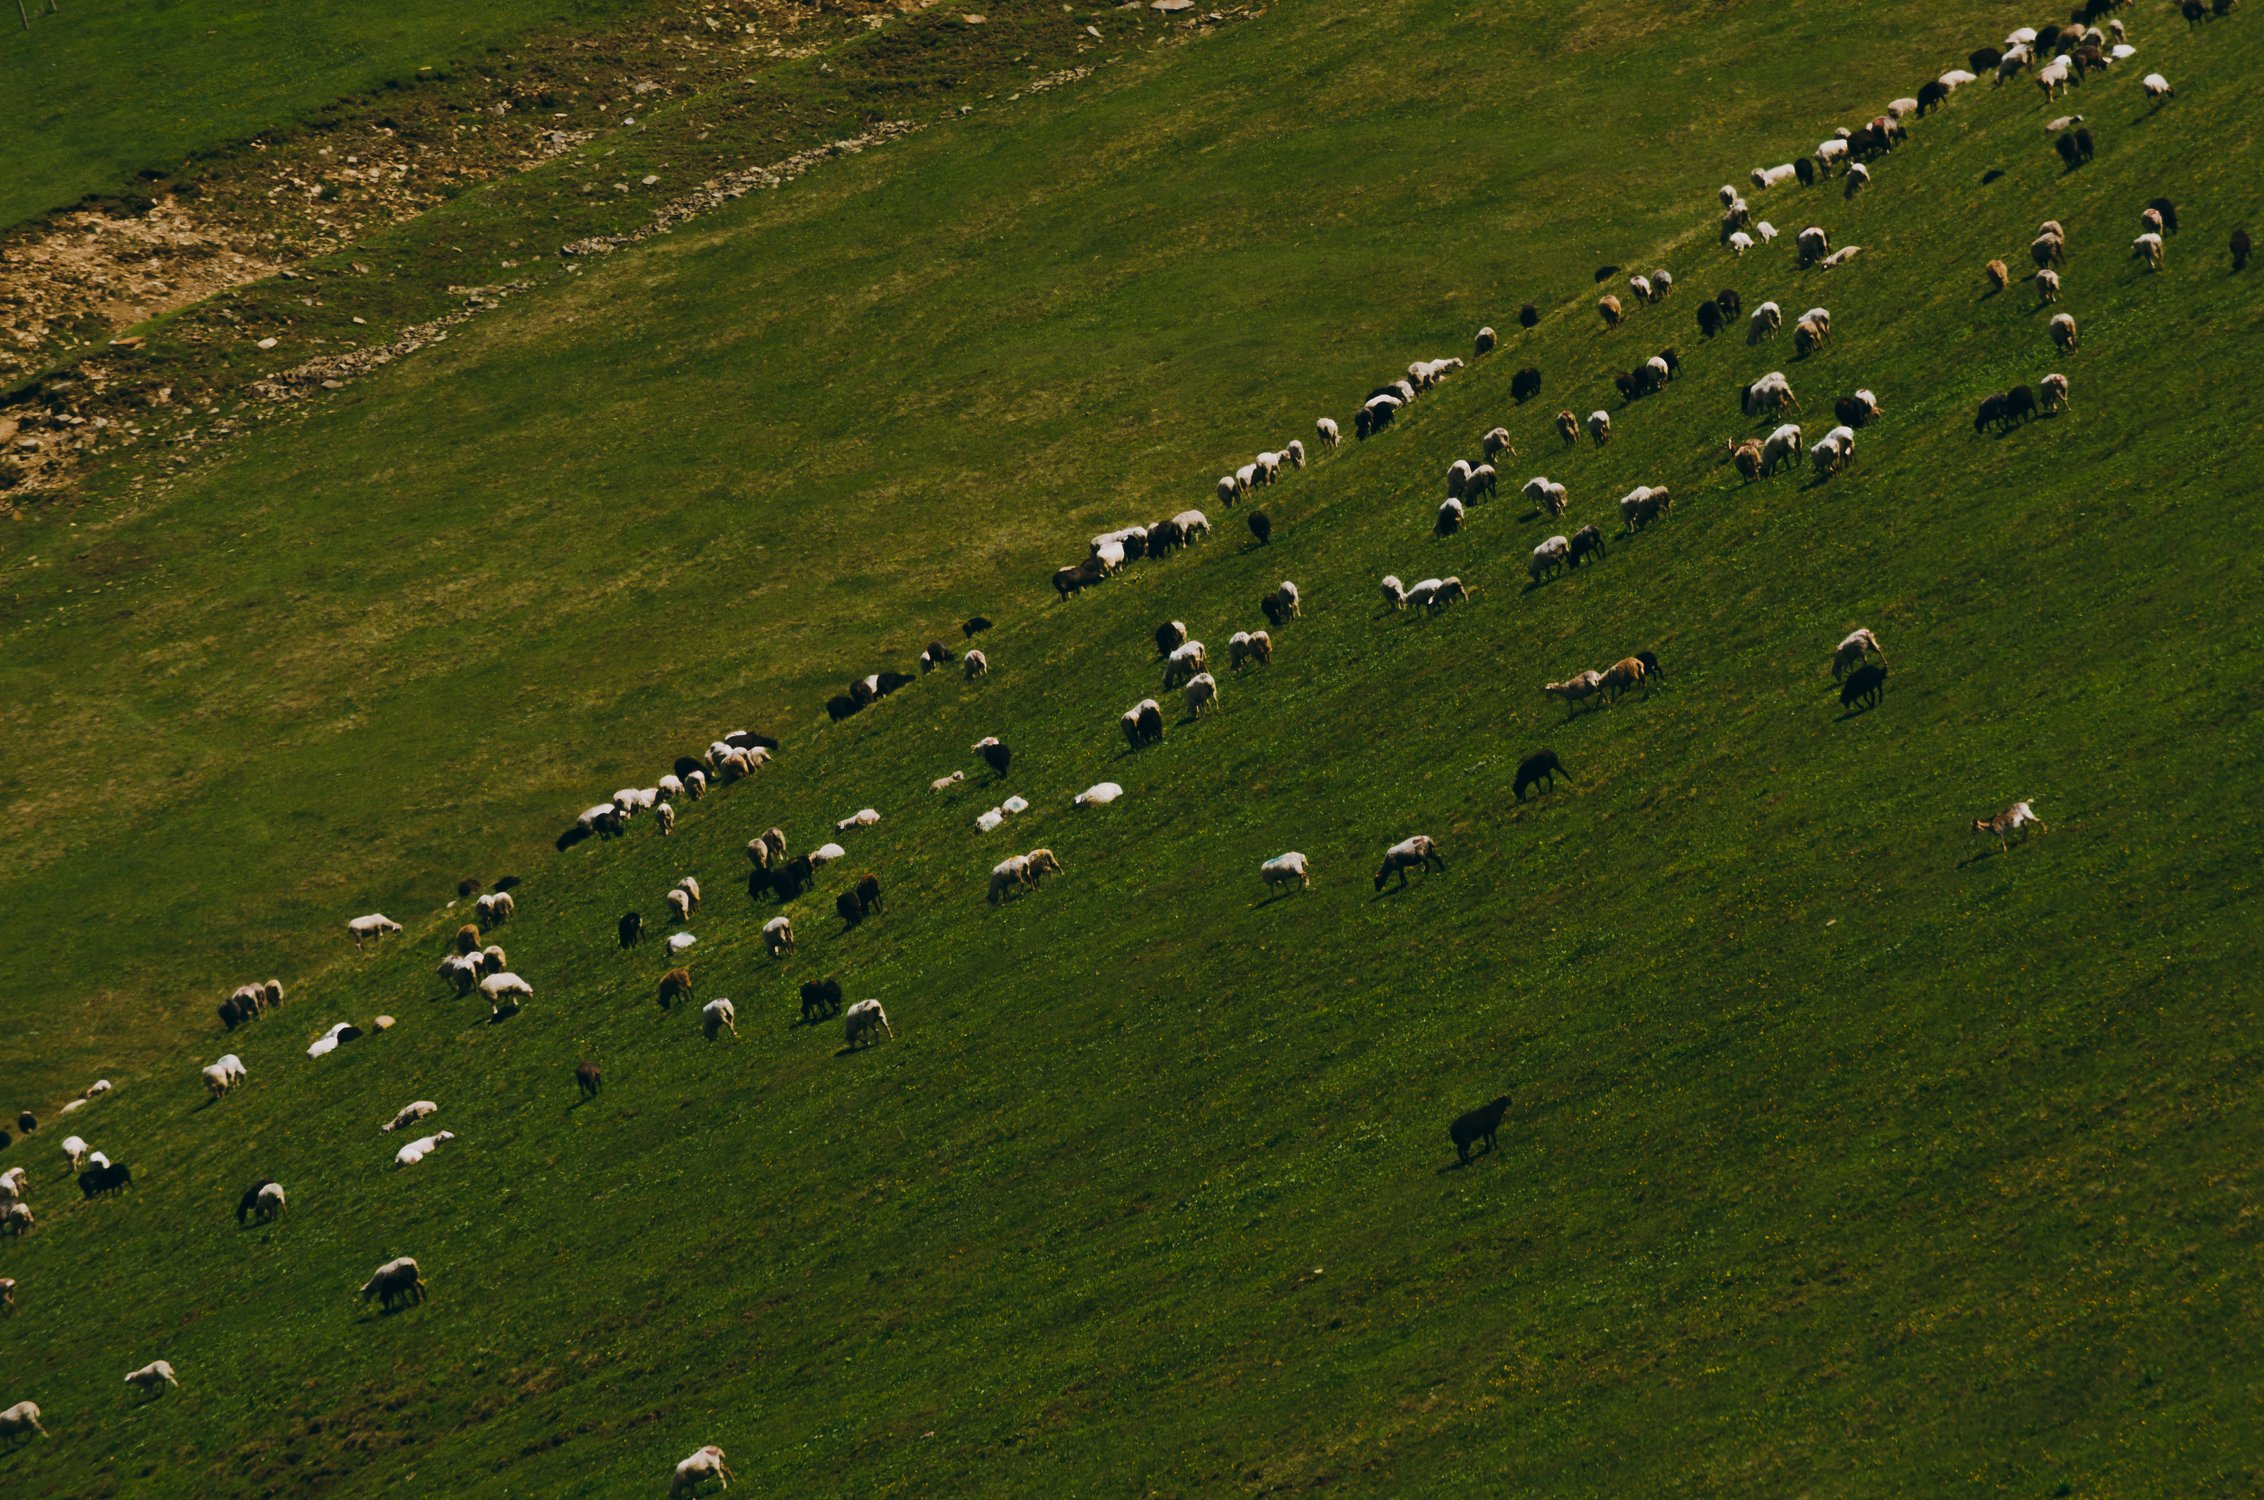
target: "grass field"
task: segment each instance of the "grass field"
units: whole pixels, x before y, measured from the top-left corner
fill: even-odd
[[[0,178],[0,229],[17,224],[82,197],[132,187],[138,170],[177,174],[184,158],[284,127],[329,102],[508,42],[532,28],[589,25],[631,14],[639,0],[484,0],[473,6],[442,0],[321,0],[315,4],[241,0],[218,4],[171,0],[70,0],[21,30],[9,14],[0,37],[0,156],[10,167]],[[26,0],[36,13],[47,1]]]
[[[713,1440],[755,1493],[2239,1493],[2257,1486],[2257,874],[2258,394],[2242,380],[2259,306],[2222,246],[2256,212],[2252,26],[2125,13],[2179,98],[2150,117],[2128,72],[2050,106],[2029,86],[1961,90],[1851,203],[1835,187],[1754,197],[1786,238],[1734,264],[1714,245],[1712,190],[1864,116],[2024,18],[2000,6],[1872,6],[1852,51],[1844,17],[1752,4],[1366,8],[1313,0],[839,163],[540,292],[141,501],[115,487],[10,528],[0,723],[0,904],[20,954],[0,976],[0,1098],[48,1101],[104,1072],[121,1087],[69,1123],[137,1174],[119,1202],[67,1202],[52,1121],[0,1161],[31,1163],[40,1229],[0,1254],[19,1286],[0,1400],[38,1399],[54,1438],[0,1459],[23,1493],[658,1494],[674,1459]],[[1507,347],[1265,497],[1275,543],[1255,549],[1211,481],[1486,321]],[[1266,671],[1223,677],[1224,711],[1128,755],[1115,718],[1157,685],[1148,631],[1177,616],[1218,652],[1282,577],[1307,596]],[[1846,475],[1742,485],[1716,461],[1743,382],[1786,368],[1818,435],[1832,396],[1868,385],[1887,407]],[[742,724],[781,736],[780,765],[685,812],[678,834],[548,852],[573,810]],[[457,875],[525,875],[504,941],[536,1000],[499,1028],[432,980]],[[706,886],[693,974],[740,1009],[737,1043],[651,1004],[658,949],[617,950],[611,923],[689,871]],[[884,818],[793,908],[800,952],[764,959],[739,846],[773,822],[805,850],[863,804]],[[1043,580],[1096,530],[1193,506],[1219,526],[1209,544],[1057,605]],[[1593,568],[1527,591],[1525,553],[1643,482],[1674,486],[1676,513]],[[2043,217],[2065,222],[2081,349],[2060,361],[2029,291],[1982,298],[1981,262],[2021,251]],[[982,610],[990,680],[928,679],[838,727],[821,701]],[[1692,309],[1716,285],[1836,315],[1828,351],[1697,338]],[[858,1056],[793,1021],[795,985],[826,973],[887,1004],[898,1038]],[[209,1107],[193,1070],[223,1050],[210,1009],[236,982],[279,974],[289,1005],[233,1039],[251,1082]],[[1461,537],[1430,538],[1442,471],[1502,421],[1520,452]],[[1538,684],[1651,647],[1667,683],[1570,722]],[[1997,439],[1971,431],[1978,397],[2064,367],[2074,410]],[[1884,705],[1842,717],[1824,663],[1858,623],[1892,653]],[[1600,262],[1675,268],[1675,296],[1604,331],[1589,273]],[[376,1125],[419,1096],[462,1138],[399,1175]],[[1518,1100],[1498,1153],[1455,1171],[1445,1122],[1504,1088]],[[1005,736],[1030,814],[986,838],[977,736]],[[433,1300],[381,1319],[348,1294],[390,1255],[419,1257]],[[1476,597],[1434,618],[1382,612],[1379,576],[1461,575]],[[1451,868],[1378,898],[1365,880],[1385,844],[1425,830]],[[1047,844],[1066,875],[998,910],[981,899],[994,860]],[[2184,222],[2159,276],[2124,259],[2141,204],[2166,193]],[[2023,797],[2052,827],[2002,856],[1963,825]],[[1683,378],[1624,410],[1607,375],[1674,344]],[[1865,253],[1832,274],[1795,270],[1790,234],[1813,219]],[[2100,158],[2063,177],[2039,122],[2082,109]],[[281,1224],[238,1233],[227,1209],[263,1173],[292,1192]],[[1254,867],[1287,847],[1312,857],[1314,889],[1267,902]],[[1515,761],[1547,743],[1574,783],[1518,806]],[[830,897],[870,868],[889,909],[844,935]],[[1612,408],[1612,445],[1559,450],[1553,412]],[[400,1026],[310,1063],[307,1036],[385,1010]],[[1573,514],[1544,525],[1513,493],[1534,472],[1571,486]],[[162,1355],[183,1389],[144,1411],[118,1376]],[[382,908],[409,933],[355,957],[343,919]],[[1073,814],[1069,794],[1104,777],[1128,789],[1115,808]],[[569,1109],[579,1056],[606,1066],[600,1101]],[[1530,362],[1547,388],[1514,409],[1509,375]]]

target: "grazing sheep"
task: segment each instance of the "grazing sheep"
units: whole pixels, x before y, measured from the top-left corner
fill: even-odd
[[[1802,447],[1803,433],[1799,424],[1786,423],[1773,430],[1763,445],[1760,473],[1764,478],[1772,475],[1782,466],[1796,461]]]
[[[1441,538],[1451,536],[1459,532],[1464,524],[1465,510],[1461,501],[1449,498],[1442,502],[1434,521],[1434,537]]]
[[[1648,669],[1641,657],[1629,656],[1614,664],[1602,674],[1600,690],[1607,701],[1616,701],[1617,697],[1632,687],[1641,686],[1649,692]]]
[[[1446,866],[1428,835],[1416,834],[1390,847],[1373,881],[1375,891],[1381,892],[1390,878],[1396,874],[1401,890],[1408,886],[1407,870],[1418,869],[1427,872],[1431,869],[1445,870]]]
[[[1783,185],[1796,179],[1797,173],[1794,164],[1786,163],[1777,166],[1753,169],[1750,175],[1755,188],[1763,190]],[[1724,202],[1732,201],[1735,195],[1733,191],[1731,199]]]
[[[844,1015],[845,1045],[852,1049],[875,1044],[879,1035],[893,1040],[893,1033],[884,1009],[878,999],[865,999],[850,1005]]]
[[[1584,560],[1592,557],[1598,559],[1606,556],[1605,540],[1599,528],[1592,524],[1579,529],[1570,539],[1570,549],[1567,560],[1568,567],[1577,568]]]
[[[86,1164],[90,1150],[89,1144],[80,1136],[73,1134],[65,1138],[60,1145],[69,1162],[69,1168],[74,1173],[81,1170]],[[206,1069],[208,1081],[213,1070]]]
[[[2068,380],[2064,374],[2055,372],[2045,376],[2039,384],[2040,404],[2042,410],[2049,414],[2069,409]]]
[[[1992,294],[2004,292],[2009,287],[2009,271],[2002,259],[1991,259],[1984,268]]]
[[[1272,650],[1270,635],[1265,630],[1252,633],[1238,632],[1230,641],[1230,666],[1237,671],[1243,670],[1246,665],[1254,664],[1262,666],[1270,665]]]
[[[1884,652],[1873,632],[1867,628],[1858,628],[1845,637],[1834,650],[1832,669],[1835,682],[1840,681],[1848,671],[1860,665],[1871,655],[1876,655],[1881,666],[1885,664]]]
[[[1860,162],[1851,162],[1848,167],[1843,190],[1843,197],[1851,199],[1868,186],[1870,181],[1869,167]]]
[[[240,1197],[236,1210],[236,1220],[240,1228],[245,1227],[253,1213],[258,1209],[262,1195],[268,1188],[278,1186],[273,1178],[263,1178],[246,1188]]]
[[[1496,346],[1496,335],[1493,327],[1488,326],[1479,328],[1474,340],[1474,358],[1482,358],[1492,352]]]
[[[1570,555],[1570,539],[1562,535],[1550,537],[1533,549],[1529,559],[1529,582],[1536,585],[1569,565]]]
[[[1189,717],[1196,717],[1208,710],[1217,709],[1220,700],[1218,686],[1212,674],[1203,671],[1188,682],[1184,690],[1184,699]]]
[[[812,1024],[815,1020],[839,1013],[843,997],[840,982],[832,977],[821,981],[805,981],[800,988],[802,1024]]]
[[[1017,889],[1030,884],[1027,856],[1017,854],[1010,856],[996,865],[991,873],[987,900],[994,906],[1004,901]]]
[[[1795,325],[1794,344],[1796,357],[1805,357],[1830,341],[1829,326],[1805,318]]]
[[[2055,231],[2038,235],[2030,244],[2032,263],[2041,270],[2065,265],[2065,244],[2063,235]]]
[[[476,906],[479,923],[483,930],[499,926],[515,915],[515,901],[508,892],[479,896]]]
[[[1755,241],[1752,235],[1741,229],[1731,230],[1724,241],[1735,257],[1740,257],[1754,247]]]
[[[696,999],[692,978],[687,969],[679,967],[668,970],[659,981],[656,993],[656,1000],[661,1009],[669,1009],[677,998],[689,1001]]]
[[[1456,1118],[1450,1127],[1450,1136],[1457,1151],[1459,1164],[1467,1165],[1471,1158],[1471,1146],[1482,1140],[1489,1153],[1495,1149],[1496,1134],[1511,1103],[1509,1095],[1503,1095],[1480,1107],[1469,1111]]]
[[[287,1196],[282,1186],[275,1181],[268,1181],[259,1188],[254,1198],[253,1211],[255,1219],[261,1223],[271,1223],[287,1211]]]
[[[1876,663],[1865,663],[1852,670],[1840,689],[1841,707],[1852,710],[1858,705],[1865,709],[1876,707],[1881,700],[1886,673],[1884,666]]]
[[[1859,429],[1867,426],[1880,417],[1882,410],[1874,394],[1867,387],[1835,401],[1835,415],[1842,426]]]
[[[689,922],[691,914],[691,905],[689,896],[681,890],[669,890],[664,897],[670,909],[671,920],[680,925]]]
[[[2035,272],[2033,280],[2037,290],[2040,304],[2045,305],[2056,303],[2059,299],[2061,287],[2060,279],[2056,272],[2048,268],[2043,268]]]
[[[1999,840],[2001,852],[2009,851],[2009,834],[2032,827],[2038,831],[2047,831],[2027,800],[2022,800],[1992,817],[1973,819],[1972,830],[1977,833],[1996,836]]]
[[[2138,236],[2133,243],[2132,259],[2143,259],[2151,270],[2160,271],[2163,262],[2164,246],[2163,237],[2157,233],[2148,233]]]
[[[37,1403],[25,1400],[0,1411],[0,1438],[6,1438],[12,1448],[16,1439],[33,1435],[44,1437],[49,1435],[40,1422],[41,1410]]]
[[[1537,305],[1530,303],[1522,305],[1519,315],[1519,323],[1522,328],[1529,329],[1536,327],[1540,319],[1540,313]]]
[[[1254,509],[1245,516],[1249,529],[1259,545],[1270,545],[1272,525],[1269,517],[1261,510]]]
[[[1597,310],[1607,328],[1617,328],[1623,317],[1622,304],[1615,295],[1606,294],[1597,302]]]
[[[377,1297],[384,1312],[391,1312],[398,1302],[422,1303],[426,1299],[427,1289],[417,1262],[411,1257],[401,1257],[381,1265],[358,1292],[360,1299],[365,1302]]]
[[[1545,476],[1534,476],[1522,489],[1523,497],[1539,511],[1554,517],[1561,517],[1568,505],[1568,494],[1566,486],[1551,481]]]
[[[728,1488],[735,1476],[725,1463],[723,1450],[718,1445],[708,1444],[677,1464],[672,1474],[670,1500],[682,1500],[696,1494],[700,1483],[712,1478],[718,1480],[722,1488]]]
[[[1191,509],[1177,514],[1170,523],[1176,526],[1189,544],[1210,534],[1211,528],[1206,516],[1200,511]]]
[[[1027,882],[1034,886],[1042,876],[1049,874],[1062,874],[1063,868],[1062,863],[1050,848],[1038,848],[1027,852]]]
[[[1831,250],[1829,233],[1820,226],[1811,225],[1802,229],[1796,238],[1799,263],[1802,267],[1810,266],[1827,256]]]
[[[352,919],[347,924],[358,949],[366,940],[380,940],[385,936],[401,933],[402,925],[380,914],[370,914]]]
[[[490,975],[481,981],[480,988],[483,994],[491,1003],[491,1020],[506,1019],[517,1014],[525,1002],[532,999],[531,985],[516,973],[505,972]]]
[[[1917,114],[1921,117],[1942,105],[1952,91],[1953,86],[1937,78],[1922,85],[1916,98]]]
[[[1482,449],[1486,460],[1489,464],[1505,450],[1510,448],[1510,435],[1505,427],[1497,426],[1488,431],[1482,438]]]
[[[1714,302],[1708,300],[1699,303],[1696,310],[1696,317],[1702,337],[1710,339],[1718,335],[1722,328],[1724,321],[1722,312]]]
[[[1781,327],[1782,315],[1779,305],[1773,301],[1766,301],[1751,313],[1748,328],[1748,345],[1755,345],[1772,335]]]
[[[443,1131],[411,1141],[396,1152],[396,1166],[401,1167],[419,1164],[440,1146],[456,1138],[453,1132]]]
[[[1545,694],[1559,698],[1567,704],[1568,714],[1577,711],[1577,704],[1597,694],[1602,686],[1602,674],[1588,669],[1564,681],[1545,683],[1543,690]]]
[[[1278,629],[1287,619],[1302,618],[1301,594],[1294,582],[1283,580],[1271,594],[1261,601],[1261,607],[1271,623]]]
[[[2149,100],[2157,107],[2164,102],[2175,96],[2175,90],[2164,75],[2157,72],[2146,75],[2141,81],[2141,86]]]
[[[1316,420],[1316,435],[1319,442],[1325,447],[1332,450],[1336,448],[1340,441],[1340,430],[1338,425],[1332,418],[1322,417]]]
[[[1808,450],[1813,470],[1818,481],[1835,476],[1853,457],[1853,431],[1843,427],[1836,427]]]
[[[1725,454],[1744,480],[1750,482],[1761,474],[1764,458],[1763,446],[1758,440],[1746,439],[1729,443]]]
[[[663,836],[672,835],[675,830],[676,820],[676,813],[673,805],[665,801],[658,804],[655,810],[656,823],[659,833]]]
[[[1555,425],[1565,445],[1569,447],[1576,444],[1580,429],[1579,421],[1575,413],[1569,410],[1562,410],[1556,416]]]
[[[13,1278],[0,1277],[0,1315],[13,1316],[17,1310],[14,1298],[16,1283]]]
[[[769,955],[776,959],[792,953],[795,948],[794,936],[789,918],[782,915],[771,919],[764,924],[762,934]]]
[[[1138,749],[1146,745],[1160,742],[1164,736],[1165,727],[1159,704],[1154,698],[1142,700],[1122,716],[1122,729],[1131,748]]]
[[[1519,762],[1513,788],[1516,800],[1521,803],[1525,800],[1528,792],[1545,781],[1547,785],[1544,790],[1553,791],[1555,777],[1565,771],[1554,750],[1544,749],[1526,756]]]
[[[1612,424],[1609,412],[1599,409],[1590,414],[1586,422],[1586,429],[1592,443],[1599,448],[1608,445],[1612,435]]]
[[[1207,651],[1201,641],[1189,640],[1172,651],[1165,661],[1163,687],[1169,689],[1180,687],[1207,668]]]
[[[1306,856],[1300,852],[1292,851],[1263,861],[1260,872],[1262,881],[1271,890],[1278,890],[1294,881],[1301,890],[1310,886]]]
[[[706,1003],[702,1010],[702,1029],[705,1039],[712,1043],[721,1032],[728,1031],[736,1040],[735,1007],[729,999],[720,997]]]
[[[1494,497],[1498,486],[1498,472],[1491,463],[1481,463],[1474,468],[1461,497],[1466,504],[1473,504]]]
[[[2071,353],[2076,349],[2078,338],[2076,321],[2070,314],[2060,313],[2051,320],[2050,333],[2056,348],[2063,354]]]
[[[1408,601],[1408,594],[1401,580],[1395,575],[1387,575],[1381,580],[1380,591],[1386,606],[1394,611],[1403,610]]]
[[[19,1201],[9,1205],[0,1217],[0,1229],[5,1229],[11,1236],[18,1237],[30,1232],[36,1225],[36,1220],[29,1204]]]
[[[1095,784],[1073,797],[1073,807],[1082,808],[1107,806],[1122,797],[1124,788],[1119,784],[1111,781],[1104,781]]]

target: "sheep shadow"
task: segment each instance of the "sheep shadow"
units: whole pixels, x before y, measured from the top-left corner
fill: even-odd
[[[1868,704],[1860,704],[1846,708],[1833,722],[1837,723],[1845,723],[1862,717],[1877,710],[1883,703],[1883,697]]]
[[[1273,891],[1266,896],[1252,903],[1250,909],[1254,911],[1263,910],[1304,891],[1306,887],[1297,887],[1293,888],[1284,886]]]

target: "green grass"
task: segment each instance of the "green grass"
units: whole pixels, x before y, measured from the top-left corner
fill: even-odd
[[[338,0],[288,4],[272,0],[63,0],[53,14],[38,14],[26,31],[8,14],[0,36],[0,160],[0,228],[15,225],[86,196],[129,188],[140,170],[175,176],[187,158],[281,128],[342,96],[384,86],[543,28],[587,25],[618,18],[633,9],[625,0]],[[26,0],[38,12],[47,1]]]
[[[2130,18],[2179,100],[2149,119],[2127,74],[2079,95],[2100,159],[2062,178],[2028,89],[1969,89],[1879,167],[1872,193],[1757,196],[1787,239],[1732,266],[1712,244],[1712,187],[1857,119],[2017,20],[1999,7],[1871,6],[1861,24],[1764,5],[1364,9],[1318,0],[843,162],[523,300],[147,499],[114,490],[11,529],[0,740],[8,930],[0,1093],[45,1101],[103,1071],[122,1086],[70,1122],[138,1175],[119,1203],[67,1203],[50,1125],[3,1159],[33,1163],[41,1230],[0,1253],[20,1288],[1,1400],[38,1399],[56,1436],[0,1462],[23,1493],[654,1494],[677,1456],[715,1440],[752,1491],[832,1493],[2237,1493],[2256,1486],[2257,745],[2256,292],[2224,271],[2224,233],[2254,216],[2253,30]],[[1440,472],[1497,421],[1588,521],[1638,481],[1674,485],[1677,513],[1594,568],[1527,593],[1523,557],[1548,530],[1511,494],[1433,542]],[[1275,545],[1251,549],[1212,478],[1531,299],[1549,316],[1402,420],[1266,495]],[[1809,407],[1866,384],[1888,408],[1846,476],[1743,486],[1715,463],[1741,382],[1783,367]],[[1176,615],[1218,650],[1283,576],[1307,594],[1268,671],[1224,679],[1224,712],[1127,756],[1115,716],[1156,686],[1147,631]],[[781,735],[780,765],[687,811],[678,834],[547,853],[573,810],[737,724]],[[527,876],[505,943],[537,999],[502,1028],[430,980],[457,874]],[[740,1007],[737,1045],[650,1004],[658,952],[615,950],[611,920],[693,871],[707,888],[694,974]],[[739,885],[744,840],[775,821],[806,849],[862,804],[885,817],[795,911],[801,953],[772,965]],[[1093,530],[1194,505],[1220,526],[1207,546],[1057,606],[1042,582]],[[816,705],[979,609],[997,618],[986,685],[935,677],[837,727]],[[1815,358],[1695,337],[1696,296],[1717,285],[1835,312],[1836,346]],[[2059,362],[2026,292],[1981,299],[1979,265],[2063,219],[2082,350]],[[791,1023],[794,986],[826,972],[887,1003],[899,1039],[858,1057]],[[289,1007],[234,1039],[251,1084],[208,1109],[193,1070],[222,1050],[209,1009],[234,983],[274,972]],[[1537,685],[1650,646],[1666,686],[1569,723]],[[1843,720],[1823,663],[1853,624],[1878,629],[1895,663],[1883,708]],[[2076,409],[1998,440],[1970,432],[1978,396],[2064,366]],[[1676,269],[1675,297],[1604,333],[1588,272],[1600,261]],[[1032,813],[988,839],[971,740],[1004,735]],[[1497,1156],[1454,1172],[1445,1121],[1505,1087],[1519,1100]],[[462,1139],[401,1175],[376,1124],[420,1095]],[[1477,597],[1434,619],[1380,613],[1378,576],[1459,573]],[[421,1259],[434,1299],[381,1320],[346,1297],[395,1253]],[[1386,843],[1423,829],[1452,868],[1378,899],[1365,879]],[[1045,843],[1068,873],[1000,911],[981,899],[992,861]],[[2026,796],[2053,828],[2003,857],[1964,822]],[[1684,379],[1623,412],[1606,376],[1671,343]],[[2186,224],[2158,277],[2122,258],[2156,192]],[[1794,270],[1789,235],[1811,217],[1866,253],[1830,276]],[[238,1235],[226,1210],[264,1172],[293,1194],[281,1226]],[[829,897],[866,868],[888,885],[887,914],[843,936]],[[1293,846],[1314,860],[1312,892],[1264,903],[1256,863]],[[1549,743],[1577,783],[1518,807],[1510,771]],[[1556,407],[1615,409],[1612,446],[1557,450]],[[411,930],[379,953],[342,953],[342,920],[382,908]],[[384,1010],[399,1027],[310,1064],[306,1036]],[[184,1389],[138,1411],[118,1377],[163,1355]],[[1071,813],[1069,794],[1106,776],[1129,792],[1108,812]],[[599,1103],[568,1109],[581,1054],[607,1067]],[[1549,383],[1523,410],[1506,393],[1526,362]]]

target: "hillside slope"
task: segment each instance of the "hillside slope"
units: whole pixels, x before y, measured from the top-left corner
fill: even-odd
[[[1980,84],[1917,125],[1866,196],[1757,194],[1786,239],[1733,264],[1714,243],[1712,189],[1865,115],[2020,19],[1999,7],[1874,6],[1851,58],[1843,19],[1734,5],[1698,27],[1667,6],[1360,9],[1317,2],[857,158],[511,309],[295,427],[255,434],[159,504],[28,521],[10,616],[10,928],[51,935],[1,990],[18,1094],[118,1077],[70,1126],[136,1170],[129,1197],[69,1203],[49,1123],[3,1159],[30,1163],[40,1228],[3,1252],[19,1290],[0,1400],[38,1399],[54,1437],[0,1458],[25,1493],[651,1494],[694,1445],[719,1441],[751,1490],[835,1493],[1937,1491],[2210,1492],[2255,1484],[2256,1084],[2258,552],[2254,282],[2225,273],[2224,234],[2254,216],[2253,28],[2132,15],[2141,60],[2180,87],[2158,115],[2121,71],[2064,105]],[[1531,299],[1542,325],[1267,495],[1270,548],[1208,498],[1217,472],[1287,438]],[[1745,381],[1787,369],[1811,423],[1858,385],[1887,407],[1847,474],[1742,485],[1717,459]],[[572,809],[745,722],[781,735],[780,764],[685,811],[678,832],[543,852]],[[1127,753],[1116,715],[1158,686],[1149,630],[1176,616],[1218,652],[1282,577],[1306,595],[1267,669],[1223,677],[1223,710]],[[503,940],[536,1000],[501,1027],[433,981],[456,874],[508,864],[527,876]],[[652,1005],[658,949],[618,950],[612,921],[690,871],[706,886],[693,974],[740,1009],[736,1042]],[[765,959],[740,846],[772,822],[806,850],[864,804],[884,816],[793,906],[799,952]],[[1495,422],[1575,506],[1546,524],[1510,492],[1434,541],[1440,473]],[[1041,585],[1097,529],[1199,504],[1217,535],[1061,605]],[[1642,482],[1674,486],[1675,514],[1576,574],[1527,590],[1525,554]],[[931,678],[837,726],[816,704],[982,609],[990,679]],[[2026,288],[1984,298],[1979,265],[2064,221],[2081,349],[2059,361]],[[1693,307],[1715,285],[1836,316],[1825,352],[1696,337]],[[222,1050],[208,1010],[233,982],[275,971],[293,987],[285,1011],[231,1037],[251,1082],[208,1106],[192,1069]],[[794,987],[824,973],[888,1004],[895,1040],[843,1056],[837,1026],[794,1026]],[[1661,687],[1570,720],[1538,685],[1649,647]],[[1972,432],[1978,397],[2063,367],[2074,410],[1999,437]],[[1824,662],[1858,623],[1892,653],[1884,704],[1843,717]],[[1604,331],[1590,270],[1671,265],[1675,295]],[[1497,1153],[1456,1170],[1445,1121],[1503,1089],[1517,1100]],[[346,1298],[389,1255],[419,1258],[432,1300],[382,1318]],[[402,1173],[377,1125],[419,1096],[460,1139]],[[987,837],[980,735],[1004,736],[1030,813]],[[1435,617],[1381,609],[1379,576],[1461,575],[1475,597]],[[1450,868],[1378,896],[1365,879],[1385,844],[1425,830]],[[993,861],[1046,844],[1066,873],[1000,908],[982,899]],[[2160,275],[2124,259],[2141,204],[2168,193],[2184,223]],[[2072,106],[2100,138],[2096,162],[2063,175],[2037,125]],[[2051,829],[2002,855],[1964,824],[2022,797]],[[1865,252],[1835,273],[1796,271],[1789,233],[1811,219]],[[1607,377],[1671,344],[1682,379],[1624,408]],[[238,1232],[227,1210],[264,1173],[293,1194],[280,1224]],[[1288,847],[1312,856],[1314,889],[1266,901],[1255,865]],[[387,947],[340,957],[342,918],[382,907],[410,928]],[[1556,407],[1614,411],[1611,446],[1559,448]],[[1572,779],[1519,805],[1516,760],[1547,743]],[[845,934],[831,898],[870,868],[887,910]],[[309,1062],[308,1035],[385,1011],[398,1027]],[[183,1389],[143,1409],[117,1378],[162,1355]],[[1112,809],[1073,813],[1069,794],[1106,776],[1128,792]],[[581,1056],[606,1067],[599,1100],[569,1108]],[[1540,401],[1508,400],[1522,364],[1545,372]]]

